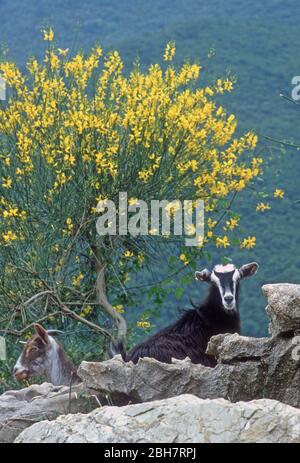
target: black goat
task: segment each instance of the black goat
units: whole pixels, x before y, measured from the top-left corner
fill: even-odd
[[[239,285],[242,278],[253,275],[258,271],[258,264],[252,263],[241,266],[240,270],[231,264],[225,266],[219,265],[215,267],[212,272],[206,269],[201,272],[196,272],[195,277],[200,281],[210,282],[210,288],[207,298],[198,306],[194,306],[193,310],[186,311],[178,321],[154,335],[144,342],[134,347],[127,354],[122,346],[112,350],[113,354],[120,353],[125,361],[131,361],[135,363],[142,357],[154,358],[165,363],[171,363],[172,358],[181,359],[189,357],[193,363],[200,363],[207,366],[216,366],[215,358],[206,354],[206,348],[211,337],[221,333],[240,333],[240,318],[238,306],[239,298]]]

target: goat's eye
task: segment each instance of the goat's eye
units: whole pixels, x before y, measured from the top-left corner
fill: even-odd
[[[32,360],[31,363],[33,367],[38,367],[41,365],[41,361],[40,358],[39,358]]]

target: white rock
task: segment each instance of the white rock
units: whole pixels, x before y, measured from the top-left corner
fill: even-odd
[[[143,404],[129,405],[122,407],[105,407],[97,409],[86,415],[81,414],[61,416],[55,421],[44,421],[34,425],[22,432],[15,441],[19,443],[70,443],[74,442],[83,443],[95,442],[100,443],[137,443],[141,442],[152,443],[216,443],[220,442],[229,443],[300,443],[300,410],[273,400],[264,399],[247,402],[239,402],[234,404],[224,399],[204,400],[187,394],[177,397]]]
[[[272,284],[264,285],[262,289],[264,294],[268,297],[268,305],[266,310],[270,320],[269,330],[271,335],[274,336],[291,332],[300,332],[300,285],[284,283],[285,284]]]

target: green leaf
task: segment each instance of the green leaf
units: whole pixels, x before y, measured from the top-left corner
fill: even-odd
[[[184,291],[183,288],[179,287],[177,287],[175,291],[175,296],[177,300],[181,299]]]

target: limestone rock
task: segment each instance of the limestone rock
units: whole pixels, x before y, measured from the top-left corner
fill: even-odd
[[[83,362],[80,366],[78,372],[88,390],[103,398],[103,404],[108,397],[108,402],[114,405],[125,405],[129,403],[138,403],[172,397],[182,394],[189,393],[205,399],[222,397],[233,401],[248,400],[258,397],[261,383],[263,378],[259,362],[241,364],[238,369],[234,366],[220,364],[213,368],[192,364],[189,358],[181,361],[175,359],[173,364],[165,364],[151,358],[141,358],[137,364],[130,363],[124,363],[119,355],[107,361],[98,363]]]
[[[266,310],[270,320],[269,330],[271,335],[274,336],[289,333],[300,333],[300,285],[285,283],[287,284],[272,284],[264,285],[262,289],[268,300],[268,305]]]
[[[213,368],[192,364],[189,359],[181,360],[173,360],[173,364],[165,364],[150,358],[141,358],[137,364],[130,363],[124,363],[121,357],[117,356],[107,361],[99,363],[82,362],[78,372],[88,390],[100,397],[100,401],[104,404],[108,402],[114,405],[126,405],[132,403],[138,403],[173,397],[182,394],[189,393],[204,399],[224,398],[236,402],[264,398],[275,399],[296,407],[300,407],[300,339],[296,337],[282,337],[257,339],[240,336],[236,334],[226,334],[213,337],[208,346],[209,353],[216,356],[219,363]]]
[[[212,337],[208,345],[207,352],[208,354],[213,356],[217,359],[219,363],[231,363],[239,361],[242,362],[251,361],[259,361],[261,358],[270,354],[272,344],[269,338],[254,338],[237,335],[239,334],[227,335],[221,334],[216,336]]]
[[[21,390],[13,391],[8,391],[0,396],[0,443],[13,442],[20,432],[35,423],[45,419],[51,420],[57,418],[59,415],[68,413],[89,412],[99,404],[94,398],[89,396],[81,384],[72,387],[71,395],[68,387],[64,386],[54,386],[48,383],[44,383],[41,385],[33,385]]]
[[[103,407],[85,415],[80,414],[63,416],[52,422],[44,421],[36,424],[27,429],[15,440],[19,443],[174,443],[296,443],[300,443],[300,410],[291,407],[272,400],[258,400],[246,403],[240,402],[233,404],[223,399],[205,400],[187,394],[174,398],[161,400],[145,404],[131,405],[123,407]]]

